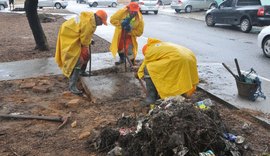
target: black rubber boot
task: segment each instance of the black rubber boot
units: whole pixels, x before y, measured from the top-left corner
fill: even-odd
[[[145,78],[147,93],[148,91],[148,96],[146,98],[144,102],[145,105],[148,106],[151,104],[154,104],[158,98],[158,94],[156,88],[153,83],[151,79],[152,78]]]
[[[119,65],[124,63],[125,59],[125,57],[124,53],[118,53],[120,58],[121,59],[117,62],[115,62],[115,65]]]
[[[75,67],[70,77],[69,82],[69,89],[73,94],[80,95],[82,94],[82,90],[81,92],[77,87],[77,82],[79,78],[80,71],[81,70]]]

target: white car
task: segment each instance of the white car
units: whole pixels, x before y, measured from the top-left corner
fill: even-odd
[[[7,1],[5,0],[0,0],[0,10],[3,10],[8,7]]]
[[[270,26],[268,26],[263,29],[262,30],[259,34],[258,37],[258,45],[261,49],[262,47],[263,52],[266,57],[270,58]]]
[[[112,7],[116,7],[118,5],[117,0],[88,0],[88,3],[90,7],[105,6]]]
[[[143,13],[147,13],[151,11],[152,12],[154,12],[154,14],[158,14],[158,4],[157,6],[158,1],[156,0],[140,0],[136,2],[138,3],[140,7],[140,11]]]
[[[57,9],[61,9],[61,8],[65,9],[68,5],[68,1],[66,0],[39,0],[38,2],[38,6],[39,8],[48,7],[56,7]]]

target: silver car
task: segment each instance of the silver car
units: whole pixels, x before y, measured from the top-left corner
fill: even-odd
[[[171,7],[173,9],[175,9],[176,13],[178,13],[182,10],[183,10],[187,13],[189,13],[193,10],[202,10],[216,8],[217,6],[217,2],[214,0],[172,0]]]
[[[118,3],[117,4],[117,0],[88,0],[88,2],[87,2],[90,7],[104,6],[113,7],[117,7]]]
[[[143,13],[147,13],[151,11],[152,12],[154,12],[154,14],[158,14],[158,9],[157,2],[159,1],[155,0],[140,0],[136,2],[138,3],[140,7],[140,11]]]
[[[0,0],[0,10],[3,10],[8,7],[7,1],[5,0]]]
[[[56,7],[57,9],[61,9],[61,8],[65,9],[68,5],[68,1],[66,0],[38,0],[38,6],[39,8],[48,7]]]

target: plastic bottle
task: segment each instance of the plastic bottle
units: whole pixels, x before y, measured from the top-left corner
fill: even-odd
[[[199,156],[215,156],[214,152],[211,150],[209,150],[205,152],[201,152],[200,151]]]
[[[212,99],[206,98],[208,99],[205,99],[196,103],[197,107],[198,107],[203,110],[207,110],[209,107],[213,106],[213,104],[211,100]]]
[[[227,133],[223,133],[224,138],[232,142],[236,142],[235,141],[237,137],[238,136],[233,135],[235,134]]]

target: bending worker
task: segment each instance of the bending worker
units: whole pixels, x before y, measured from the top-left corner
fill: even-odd
[[[143,33],[144,28],[144,24],[142,15],[139,10],[139,6],[137,2],[131,2],[130,4],[123,8],[117,11],[116,13],[111,16],[110,20],[111,24],[115,26],[115,30],[112,42],[110,48],[111,51],[114,57],[115,57],[118,52],[120,58],[119,62],[114,63],[117,65],[124,63],[125,59],[125,56],[129,58],[134,65],[134,62],[137,54],[138,44],[136,40],[136,38],[142,35]],[[124,53],[125,50],[125,55]]]
[[[95,13],[91,12],[82,12],[79,16],[70,19],[64,22],[61,26],[58,35],[55,57],[56,62],[61,69],[64,75],[69,78],[69,89],[72,93],[77,94],[82,94],[82,91],[78,90],[77,83],[81,69],[81,67],[87,63],[89,59],[89,46],[91,42],[92,37],[96,29],[96,27],[102,25],[102,24],[107,25],[107,14],[104,10],[99,10]]]
[[[157,39],[149,38],[147,44],[143,48],[143,53],[145,57],[140,67],[136,76],[141,79],[144,78],[146,84],[148,95],[144,103],[145,105],[149,105],[154,103],[159,97],[162,99],[172,96],[181,95],[183,94],[189,97],[193,94],[196,89],[196,85],[198,84],[199,80],[197,69],[197,62],[194,53],[190,50],[182,46],[167,42],[163,42]]]

